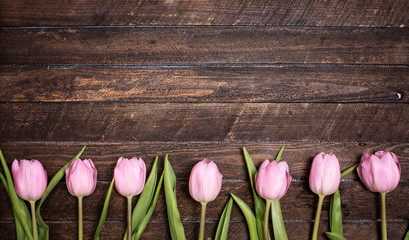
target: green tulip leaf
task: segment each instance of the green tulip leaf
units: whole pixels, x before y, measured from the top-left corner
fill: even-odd
[[[341,202],[340,193],[338,189],[331,197],[330,204],[329,216],[330,226],[331,232],[330,233],[334,235],[335,234],[342,237],[343,233],[342,216]],[[359,164],[356,164],[348,168],[341,173],[341,177],[343,177],[357,168]]]
[[[409,230],[408,230],[405,236],[404,240],[409,240]]]
[[[330,218],[330,226],[331,232],[337,234],[341,236],[343,235],[342,216],[341,204],[340,193],[338,189],[332,196],[330,202],[330,212],[329,210]]]
[[[176,196],[176,177],[173,170],[171,165],[168,160],[168,155],[166,155],[164,165],[164,186],[168,217],[171,236],[172,240],[184,240],[186,239],[183,226],[180,219],[180,215],[178,210]]]
[[[250,238],[250,240],[259,240],[259,237],[257,232],[256,219],[253,213],[246,203],[243,201],[238,197],[233,194],[231,194],[231,195],[233,199],[240,208],[242,210],[243,214],[244,215],[248,226]]]
[[[360,163],[356,164],[348,168],[341,173],[341,177],[343,177],[356,169],[359,165],[359,164]]]
[[[15,221],[16,230],[17,240],[23,240],[27,239],[22,225],[14,210],[13,209],[13,214]],[[8,188],[8,184],[6,179],[2,173],[0,171],[0,178],[2,182],[9,197],[10,197],[9,189]]]
[[[48,225],[45,224],[41,216],[40,209],[45,200],[48,196],[50,193],[64,176],[65,175],[65,171],[70,165],[72,161],[80,157],[84,151],[86,147],[85,145],[80,152],[75,156],[58,171],[53,177],[47,187],[40,201],[37,205],[36,210],[36,216],[38,228],[38,235],[39,239],[44,240],[48,240],[49,238],[49,229]]]
[[[214,240],[227,240],[228,231],[229,227],[230,218],[232,209],[233,200],[234,199],[230,198],[223,211],[221,218],[220,218],[216,233],[215,238]]]
[[[280,206],[280,202],[277,198],[277,200],[272,200],[271,209],[271,219],[273,227],[274,237],[274,239],[287,240],[288,238],[286,232],[285,226],[283,221],[281,208]]]
[[[333,232],[325,232],[325,233],[328,239],[329,238],[331,240],[345,240],[347,239],[343,237],[343,236]]]
[[[254,185],[255,177],[257,170],[252,159],[249,154],[245,147],[243,147],[243,151],[247,168],[248,170],[249,177],[252,190],[254,205],[255,210],[256,226],[256,230],[260,240],[264,240],[263,228],[265,205],[264,201],[257,193]]]
[[[24,231],[20,222],[13,209],[13,215],[15,220],[16,230],[17,238],[18,240],[22,239],[26,239]],[[10,195],[8,187],[8,184],[6,179],[4,175],[0,172],[0,178],[9,197]]]
[[[137,232],[133,234],[132,239],[140,239],[152,215],[155,208],[162,185],[162,184],[164,177],[164,171],[161,175],[160,179],[156,188],[153,200],[151,201],[149,209],[138,228]]]
[[[7,183],[8,194],[11,202],[13,213],[15,217],[16,221],[16,229],[18,236],[23,236],[22,229],[25,235],[29,240],[33,240],[32,230],[32,226],[31,217],[26,205],[22,199],[18,197],[17,193],[16,193],[12,176],[3,155],[0,149],[0,160],[5,174],[4,183],[2,179],[3,184]],[[17,227],[18,223],[21,228]]]
[[[156,185],[157,177],[157,167],[158,157],[156,157],[149,176],[145,184],[145,186],[140,196],[136,205],[133,210],[132,217],[132,231],[133,235],[136,232],[145,216],[148,210],[154,195]],[[126,240],[128,236],[128,232],[126,231],[125,236],[124,234],[123,240]]]
[[[106,195],[103,208],[100,219],[98,224],[97,229],[94,236],[94,240],[99,240],[99,235],[101,231],[105,221],[109,204],[113,187],[114,185],[114,177],[112,180],[109,188]]]
[[[285,145],[283,145],[280,149],[277,155],[276,160],[277,163],[280,162],[282,154],[283,154],[284,149]]]

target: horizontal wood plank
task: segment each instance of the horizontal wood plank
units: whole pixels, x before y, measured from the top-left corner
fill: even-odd
[[[211,103],[190,104],[174,103],[85,103],[1,103],[0,108],[0,135],[3,141],[340,141],[405,142],[409,141],[409,131],[405,119],[409,112],[409,104],[336,104],[308,103]]]
[[[380,195],[369,191],[360,182],[350,181],[345,181],[340,184],[343,218],[348,221],[363,219],[370,219],[375,220],[380,218]],[[286,194],[280,201],[283,215],[283,219],[290,221],[310,221],[314,220],[318,196],[311,192],[307,182],[292,182]],[[65,183],[61,182],[53,191],[42,207],[41,213],[44,220],[63,221],[74,221],[77,217],[77,199],[68,192]],[[249,182],[226,182],[222,183],[222,189],[217,199],[207,205],[206,219],[210,221],[218,221],[225,205],[230,197],[230,193],[235,194],[253,208],[252,195]],[[409,181],[402,181],[395,190],[387,193],[387,214],[389,219],[406,219],[409,214],[409,208],[407,208],[407,197],[404,193],[409,192]],[[181,219],[185,221],[200,221],[200,204],[190,197],[188,182],[177,182],[177,198]],[[103,207],[105,195],[109,187],[109,182],[99,182],[95,191],[92,195],[84,198],[84,220],[98,220]],[[110,207],[107,214],[107,220],[117,221],[126,220],[126,199],[113,190],[110,203]],[[1,185],[0,189],[2,193],[0,199],[3,203],[0,209],[0,219],[7,220],[12,220],[13,216],[8,198],[5,189]],[[151,221],[163,221],[167,220],[165,197],[162,190]],[[231,221],[245,221],[239,208],[235,206],[232,211]],[[327,220],[328,216],[330,197],[326,197],[324,203],[321,219]]]
[[[60,102],[83,101],[121,101],[146,102],[276,102],[409,102],[409,98],[405,94],[409,93],[409,67],[351,66],[318,65],[314,66],[297,65],[247,66],[164,66],[160,67],[152,66],[26,66],[0,66],[0,102]]]
[[[249,180],[242,151],[243,146],[247,148],[257,168],[266,159],[274,159],[281,146],[285,143],[285,149],[281,159],[287,162],[290,168],[290,173],[294,180],[301,181],[308,181],[309,171],[313,157],[320,152],[332,152],[338,157],[342,170],[359,162],[363,153],[373,153],[377,151],[393,151],[398,157],[402,168],[401,179],[409,181],[409,143],[385,143],[381,144],[373,143],[327,143],[323,142],[315,143],[298,143],[284,142],[280,143],[246,142],[235,143],[231,142],[131,142],[105,143],[56,143],[52,142],[28,143],[8,143],[2,142],[0,147],[9,165],[15,159],[37,159],[42,162],[50,178],[86,145],[86,148],[81,158],[88,158],[93,160],[98,170],[98,179],[102,181],[110,181],[113,175],[114,168],[117,160],[120,156],[130,158],[134,156],[142,158],[146,163],[149,170],[156,156],[159,156],[159,171],[163,170],[164,155],[168,154],[178,181],[187,181],[191,170],[195,163],[205,158],[216,162],[225,179],[247,181]],[[347,179],[360,180],[355,172],[344,177]]]
[[[379,239],[381,235],[380,230],[380,223],[371,221],[369,222],[347,222],[343,224],[344,232],[344,236],[348,239]],[[59,239],[75,239],[77,236],[77,222],[47,222],[50,228],[50,239],[58,238]],[[307,240],[311,238],[313,222],[284,222],[289,240]],[[164,222],[150,222],[142,235],[142,239],[171,239],[169,230],[168,223]],[[105,223],[100,236],[101,239],[114,240],[120,239],[124,234],[126,226],[126,222],[111,222],[109,221]],[[392,221],[388,222],[388,237],[391,239],[402,239],[407,230],[409,221]],[[245,222],[231,222],[229,226],[229,230],[228,239],[249,239],[247,226]],[[0,222],[0,227],[2,230],[0,233],[0,238],[13,240],[16,239],[14,223],[10,222]],[[185,233],[187,239],[196,239],[199,231],[199,223],[183,222]],[[84,221],[84,239],[92,239],[97,226],[97,222],[92,222]],[[205,237],[212,238],[215,234],[217,227],[217,222],[208,222],[205,226]],[[329,231],[328,222],[320,222],[318,233],[318,239],[321,240],[327,239],[323,233]]]
[[[408,26],[409,5],[406,0],[388,1],[372,1],[368,2],[354,1],[345,2],[340,0],[330,1],[315,0],[315,1],[300,0],[289,2],[284,0],[274,1],[244,1],[220,0],[216,2],[204,0],[156,1],[144,1],[120,2],[111,0],[102,2],[96,0],[88,1],[78,0],[66,2],[57,2],[49,0],[39,2],[34,0],[26,1],[20,0],[14,1],[9,0],[0,2],[0,26],[51,26],[74,25],[119,25],[124,26],[142,25],[146,26],[165,25],[242,25],[275,26],[279,25],[290,26],[335,26],[380,27],[403,27]]]
[[[182,27],[178,28],[170,27],[148,28],[55,28],[38,29],[4,28],[0,29],[0,64],[7,64],[222,64],[254,63],[263,64],[291,63],[334,64],[408,64],[409,46],[409,31],[402,29],[329,29],[281,28],[193,27]]]

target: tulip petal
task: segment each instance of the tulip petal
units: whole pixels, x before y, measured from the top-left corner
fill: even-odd
[[[325,196],[333,194],[338,188],[340,181],[341,176],[339,162],[335,155],[331,153],[327,154],[321,152],[314,157],[311,168],[310,172],[309,185],[311,190],[315,193],[321,196]]]
[[[361,162],[357,169],[359,177],[364,184],[370,191],[384,193],[391,191],[396,188],[400,180],[401,168],[397,156],[391,152],[377,151],[374,155],[364,154],[361,158]]]
[[[199,202],[208,202],[212,201],[216,198],[219,193],[221,189],[222,180],[222,176],[219,171],[216,164],[212,161],[207,161],[209,160],[205,159],[196,164],[192,169],[189,180],[189,191],[193,199]]]

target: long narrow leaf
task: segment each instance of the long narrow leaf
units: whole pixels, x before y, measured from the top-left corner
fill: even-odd
[[[228,231],[229,227],[230,218],[232,209],[233,200],[234,199],[230,198],[224,209],[220,219],[219,222],[214,240],[227,240]]]
[[[186,239],[183,226],[180,219],[180,215],[177,207],[176,192],[176,177],[170,164],[168,160],[168,155],[166,155],[164,165],[164,186],[165,194],[167,209],[171,238],[174,240],[184,240]]]
[[[404,240],[409,240],[409,230],[408,230],[405,236]]]
[[[131,239],[140,239],[151,217],[156,206],[156,205],[160,191],[161,189],[164,176],[164,173],[162,173],[160,179],[156,188],[154,197],[152,201],[151,200],[151,204],[147,213],[143,219],[136,233],[132,236],[133,238]]]
[[[147,180],[144,188],[143,191],[140,196],[136,205],[133,210],[132,215],[132,233],[135,233],[139,227],[147,212],[149,208],[151,202],[154,195],[156,185],[157,177],[157,167],[158,157],[156,157],[149,176]],[[126,231],[125,236],[124,234],[123,240],[127,239],[128,235],[128,231]]]
[[[258,234],[260,240],[264,240],[263,228],[265,205],[264,201],[257,193],[254,185],[255,177],[257,170],[254,164],[254,163],[245,147],[243,147],[243,151],[247,168],[248,170],[249,177],[252,190],[254,204],[256,221],[257,230],[256,230]]]
[[[0,159],[7,181],[7,183],[9,191],[9,195],[13,211],[19,222],[20,222],[25,234],[29,240],[33,240],[32,230],[32,226],[30,214],[23,200],[19,198],[15,190],[14,183],[9,169],[2,153],[0,149]]]
[[[278,199],[272,201],[271,210],[271,219],[273,227],[274,237],[274,239],[286,240],[288,239],[287,235],[282,216],[282,213],[280,205],[280,201]]]
[[[331,232],[327,232],[325,233],[327,237],[331,240],[345,240],[347,239],[343,237],[343,236],[336,233]]]
[[[242,211],[245,217],[248,227],[250,238],[250,240],[259,240],[259,237],[257,232],[256,219],[253,213],[246,203],[240,199],[240,198],[233,194],[231,194],[231,195],[233,199],[240,208]]]
[[[339,238],[343,236],[342,212],[341,205],[341,199],[339,189],[331,196],[330,205],[329,216],[330,226],[331,232],[326,232],[327,237],[331,239],[341,239]],[[357,168],[359,164],[356,164],[348,168],[341,173],[341,177],[343,177]]]
[[[99,235],[101,231],[105,221],[109,204],[112,191],[114,184],[114,177],[111,182],[110,186],[106,195],[103,208],[100,219],[98,224],[97,229],[94,236],[94,240],[99,240]]]
[[[341,173],[341,177],[343,177],[356,169],[359,165],[359,164],[360,163],[356,164],[348,168]]]
[[[279,162],[280,162],[284,149],[285,145],[283,145],[280,149],[278,153],[275,161],[278,163]]]
[[[25,240],[26,238],[26,236],[24,232],[23,226],[22,226],[20,221],[15,212],[13,208],[13,214],[15,221],[16,232],[17,240]],[[6,179],[4,175],[0,172],[0,178],[4,186],[9,197],[10,199],[10,192],[9,194],[8,184]]]
[[[80,157],[85,149],[86,147],[85,145],[80,152],[75,156],[58,171],[53,177],[47,187],[40,201],[37,205],[36,210],[36,215],[38,230],[38,235],[39,239],[44,240],[48,240],[49,238],[49,229],[48,225],[46,225],[41,216],[40,209],[45,200],[61,179],[64,177],[65,173],[65,169],[67,169],[70,165],[72,161]]]
[[[9,191],[8,184],[7,180],[4,175],[0,172],[0,180],[2,181],[3,185],[4,186],[6,191],[9,197]]]
[[[330,217],[330,226],[331,232],[337,234],[341,236],[343,235],[342,216],[341,204],[340,193],[338,189],[331,197],[330,206],[330,213],[329,211]]]

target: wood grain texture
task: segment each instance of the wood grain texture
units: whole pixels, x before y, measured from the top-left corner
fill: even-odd
[[[216,162],[225,179],[229,181],[249,181],[242,150],[245,146],[258,168],[265,159],[274,159],[281,146],[285,143],[285,149],[281,159],[289,164],[291,176],[297,181],[307,181],[312,160],[317,153],[322,152],[333,153],[339,158],[341,171],[359,162],[362,154],[367,153],[371,154],[377,151],[392,151],[398,156],[402,169],[401,180],[409,180],[409,143],[367,143],[361,142],[333,143],[327,142],[311,143],[283,142],[277,143],[255,142],[144,142],[92,143],[88,142],[80,143],[69,142],[65,143],[42,142],[38,143],[6,143],[2,142],[0,147],[9,165],[16,159],[39,159],[43,164],[49,177],[53,176],[61,167],[80,151],[83,146],[87,146],[81,158],[89,158],[93,160],[98,170],[98,179],[102,181],[111,181],[117,159],[121,156],[129,158],[136,156],[145,160],[149,170],[156,156],[159,156],[159,171],[163,170],[164,155],[168,154],[176,176],[179,181],[188,181],[191,170],[195,163],[205,158]],[[356,173],[351,173],[344,177],[347,179],[360,181]]]
[[[344,236],[348,239],[379,239],[380,235],[380,223],[372,221],[367,222],[348,222],[344,223]],[[76,237],[77,231],[77,222],[47,222],[50,228],[50,239],[71,239]],[[290,240],[306,240],[310,239],[313,226],[313,222],[284,222]],[[171,239],[169,231],[168,224],[164,222],[150,222],[142,235],[142,239]],[[124,234],[126,222],[106,222],[100,235],[101,239],[116,240]],[[407,230],[409,221],[406,220],[402,221],[392,221],[388,222],[388,237],[391,239],[402,239]],[[231,222],[229,228],[229,239],[249,239],[248,234],[247,226],[245,222]],[[14,223],[10,222],[0,222],[0,227],[2,230],[0,233],[0,238],[13,240],[16,239],[15,232]],[[187,239],[196,239],[199,231],[199,223],[183,222]],[[98,222],[90,222],[86,221],[84,224],[84,239],[92,239]],[[205,237],[214,237],[218,223],[213,222],[207,222],[205,228]],[[329,231],[328,222],[322,222],[319,226],[319,231],[318,240],[328,239],[322,233]]]
[[[2,103],[0,107],[0,134],[4,141],[336,141],[409,142],[409,131],[406,120],[409,113],[409,104],[359,104],[285,103],[201,103],[197,104],[169,103],[56,103],[52,104],[32,103]]]
[[[165,0],[155,1],[140,1],[126,2],[109,0],[103,2],[94,0],[90,1],[78,0],[67,2],[57,2],[49,0],[39,2],[34,0],[26,1],[20,0],[16,1],[6,0],[0,2],[0,26],[50,26],[73,25],[123,25],[127,26],[140,25],[148,26],[163,25],[219,25],[296,26],[336,26],[369,27],[403,27],[408,26],[409,4],[406,0],[389,1],[330,1],[316,0],[312,1],[300,0],[288,2],[284,0],[270,1],[244,1],[222,0],[218,1],[194,0],[169,1]]]
[[[25,66],[0,66],[0,102],[61,102],[84,101],[171,102],[386,102],[390,103],[409,102],[409,84],[409,66],[382,67],[378,66],[300,65],[220,66],[72,66]],[[399,99],[396,94],[402,94]]]
[[[366,189],[362,183],[357,181],[343,181],[340,185],[343,217],[345,221],[375,220],[380,218],[380,195],[373,193]],[[314,220],[318,196],[311,192],[308,185],[308,181],[298,182],[293,181],[290,185],[288,192],[281,200],[283,219],[290,221],[310,221]],[[43,205],[41,213],[44,220],[61,221],[75,221],[77,217],[77,198],[70,195],[64,182],[60,182]],[[252,195],[249,182],[241,182],[224,181],[218,198],[207,205],[206,221],[218,221],[225,205],[230,197],[230,193],[237,195],[253,209]],[[407,197],[401,192],[409,192],[409,181],[401,181],[396,190],[387,193],[387,218],[392,220],[401,219],[406,219],[409,214],[409,208],[407,208]],[[190,197],[188,182],[177,182],[177,197],[180,214],[183,221],[200,221],[200,205]],[[105,196],[109,186],[109,182],[98,182],[95,192],[89,196],[84,198],[84,219],[89,221],[98,220],[102,210]],[[107,216],[107,220],[116,221],[126,220],[126,199],[113,190]],[[13,216],[5,188],[0,186],[0,199],[4,205],[0,208],[0,218],[4,220],[12,220]],[[151,221],[163,221],[167,220],[165,197],[162,190]],[[231,221],[241,221],[245,220],[239,208],[235,206],[232,211]],[[328,220],[330,196],[324,200],[321,220]],[[135,197],[133,205],[137,203]]]
[[[405,29],[335,29],[275,28],[209,27],[151,27],[147,28],[54,28],[39,29],[5,28],[0,29],[0,64],[194,64],[226,64],[249,63],[266,64],[289,63],[308,63],[317,64],[321,63],[342,64],[408,64],[409,48],[409,32]]]

